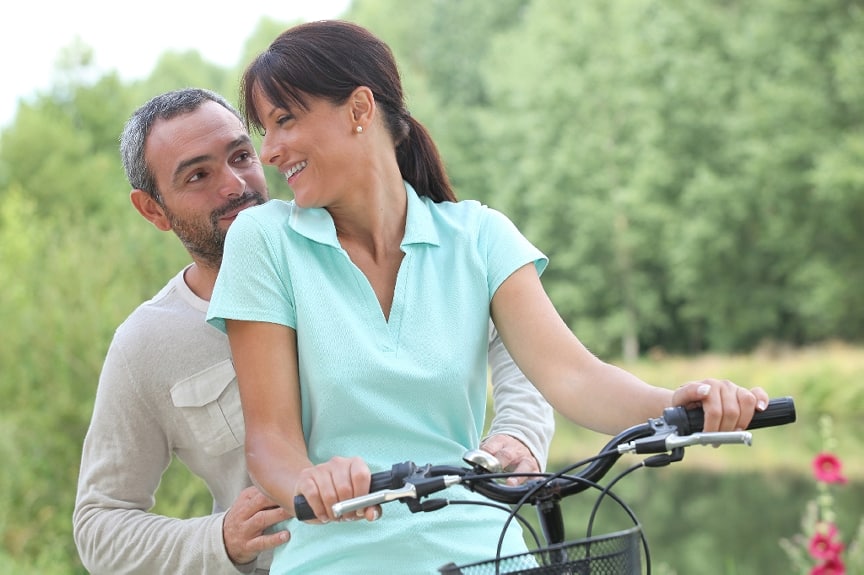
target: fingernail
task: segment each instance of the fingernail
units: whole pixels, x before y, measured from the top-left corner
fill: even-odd
[[[764,411],[767,407],[766,401],[760,400],[757,403],[757,409],[760,411]]]
[[[709,384],[703,384],[698,387],[697,391],[698,395],[702,396],[706,396],[710,393],[711,387]]]
[[[373,521],[377,520],[380,516],[380,512],[378,509],[374,509],[373,512],[373,516],[372,521]]]
[[[358,509],[355,513],[356,517],[360,518],[364,517],[364,510],[362,509]]]

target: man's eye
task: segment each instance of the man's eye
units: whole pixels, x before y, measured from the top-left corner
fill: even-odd
[[[232,160],[232,165],[240,167],[245,168],[251,165],[255,162],[257,155],[252,151],[243,151],[236,155]]]
[[[204,178],[207,175],[203,172],[198,171],[194,173],[189,177],[187,181],[191,183],[198,181]]]

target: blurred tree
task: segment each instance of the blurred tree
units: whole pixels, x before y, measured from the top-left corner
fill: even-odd
[[[859,93],[860,80],[850,80],[854,68],[864,73],[864,60],[847,59],[861,44],[861,6],[844,0],[822,0],[818,2],[774,0],[760,3],[733,3],[726,10],[729,19],[724,36],[730,61],[731,87],[728,113],[722,115],[724,138],[716,148],[714,161],[699,164],[696,176],[683,187],[682,206],[685,216],[677,219],[673,229],[680,242],[671,248],[672,291],[683,301],[682,313],[689,324],[704,326],[705,344],[713,349],[750,349],[766,338],[801,344],[844,332],[836,305],[827,294],[850,293],[852,283],[861,276],[847,274],[849,260],[837,267],[837,254],[862,241],[860,225],[857,237],[836,234],[861,207],[854,194],[822,190],[821,199],[814,188],[814,178],[827,187],[834,184],[825,169],[847,153],[836,150],[843,134],[861,133],[860,106],[838,98],[839,84],[851,94]],[[846,172],[841,185],[862,194],[860,178]],[[840,202],[828,207],[825,201],[829,195]],[[853,323],[860,325],[864,315],[855,313]]]
[[[0,195],[7,189],[19,189],[34,201],[39,215],[62,214],[71,223],[85,217],[92,226],[97,224],[100,213],[110,212],[122,203],[113,192],[124,182],[116,151],[116,143],[126,112],[126,90],[114,71],[98,77],[89,49],[78,42],[74,42],[61,53],[56,69],[57,80],[50,90],[37,94],[32,101],[22,103],[11,125],[0,134],[0,172],[4,177]]]
[[[493,143],[483,165],[496,202],[553,261],[543,280],[559,311],[592,349],[604,354],[622,354],[631,359],[639,352],[639,335],[663,328],[668,320],[662,309],[662,229],[672,215],[659,192],[670,186],[670,159],[663,155],[660,95],[655,61],[671,58],[670,47],[652,45],[648,22],[655,22],[663,6],[656,2],[605,3],[534,0],[527,12],[524,25],[496,40],[485,76],[493,101],[479,124],[485,140]]]

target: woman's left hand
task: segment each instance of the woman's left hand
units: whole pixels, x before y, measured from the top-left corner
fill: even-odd
[[[727,380],[715,379],[707,379],[686,383],[673,392],[672,405],[690,408],[701,406],[704,413],[704,432],[721,431],[737,431],[746,429],[756,411],[763,411],[768,405],[769,397],[761,387],[755,387],[749,390]]]

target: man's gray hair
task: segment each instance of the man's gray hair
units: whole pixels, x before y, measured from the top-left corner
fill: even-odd
[[[202,105],[208,101],[216,102],[232,112],[242,122],[242,118],[238,111],[222,96],[210,90],[198,88],[183,88],[158,95],[147,102],[135,111],[126,123],[120,138],[120,153],[127,179],[132,188],[144,190],[160,204],[162,200],[153,174],[149,167],[144,153],[146,141],[156,120],[169,120],[180,115],[194,112]]]

